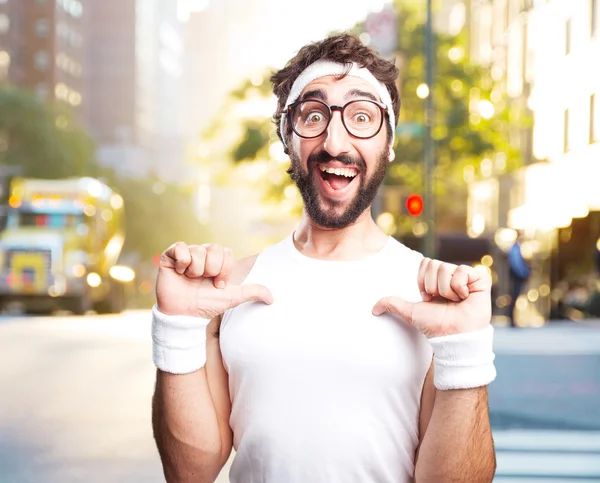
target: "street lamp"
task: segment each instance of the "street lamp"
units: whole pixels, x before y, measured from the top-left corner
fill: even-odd
[[[431,258],[435,258],[435,218],[433,189],[434,175],[434,148],[432,136],[433,116],[434,107],[433,100],[433,64],[434,56],[432,26],[432,0],[427,0],[426,40],[425,38],[426,52],[426,85],[428,88],[428,94],[426,98],[425,125],[425,143],[424,147],[425,175],[424,206],[424,217],[428,227],[425,237],[424,256]]]

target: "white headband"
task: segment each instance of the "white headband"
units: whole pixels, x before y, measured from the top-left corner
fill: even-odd
[[[296,101],[306,86],[315,80],[322,77],[333,75],[339,76],[345,74],[359,78],[367,82],[373,86],[380,98],[382,103],[386,105],[388,114],[388,118],[392,134],[392,142],[393,144],[395,129],[395,117],[391,97],[385,85],[376,79],[368,69],[360,67],[355,63],[349,64],[343,64],[328,60],[321,59],[308,66],[297,78],[294,83],[285,104],[284,109]],[[282,115],[280,123],[280,131],[285,145],[285,132],[284,128],[286,115]],[[347,68],[351,65],[350,69]]]

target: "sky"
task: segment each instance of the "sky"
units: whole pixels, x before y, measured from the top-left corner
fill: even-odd
[[[203,25],[195,45],[200,51],[191,50],[191,58],[186,65],[192,72],[188,107],[189,117],[187,123],[195,133],[197,125],[204,127],[219,109],[230,91],[238,86],[246,79],[265,74],[268,70],[281,69],[305,43],[321,40],[330,32],[347,29],[366,18],[370,12],[379,12],[390,0],[179,0],[180,18],[184,22],[187,10],[203,12],[201,18],[210,23]],[[206,69],[212,69],[209,76]]]
[[[232,12],[232,24],[235,31],[232,35],[234,39],[232,47],[237,52],[239,75],[263,66],[275,66],[280,67],[297,52],[298,48],[308,42],[321,39],[329,32],[349,28],[366,17],[368,13],[380,11],[389,0],[228,0],[237,6]],[[197,9],[210,8],[210,3],[224,0],[179,0],[183,13],[188,9]]]

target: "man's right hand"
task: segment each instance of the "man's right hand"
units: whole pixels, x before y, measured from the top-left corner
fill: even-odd
[[[187,315],[209,319],[222,314],[227,310],[249,301],[259,301],[270,305],[273,300],[271,292],[264,285],[232,285],[227,282],[235,263],[232,251],[217,244],[187,245],[183,242],[177,242],[164,251],[161,255],[156,287],[157,307],[159,311],[167,315]]]

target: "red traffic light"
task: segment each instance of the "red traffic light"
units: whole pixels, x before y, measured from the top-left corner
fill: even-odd
[[[409,214],[413,216],[418,216],[422,213],[423,209],[423,205],[424,205],[422,197],[418,194],[411,194],[406,200],[406,207]]]

